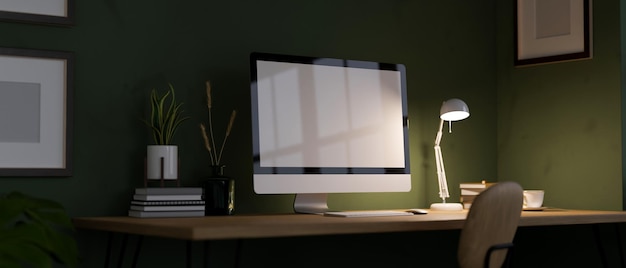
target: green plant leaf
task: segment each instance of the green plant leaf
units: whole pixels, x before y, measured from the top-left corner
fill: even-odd
[[[11,268],[19,268],[23,267],[23,266],[18,259],[13,258],[10,256],[8,256],[0,255],[0,267]],[[0,250],[1,251],[2,251],[1,247]]]
[[[152,131],[154,142],[158,145],[167,145],[171,144],[175,133],[181,123],[190,117],[182,117],[182,103],[177,103],[175,96],[175,91],[172,84],[168,84],[169,88],[161,97],[154,88],[150,95],[150,101],[151,111],[149,120],[142,120],[148,125]]]
[[[22,243],[14,243],[10,244],[3,241],[0,245],[0,267],[39,267],[46,268],[53,267],[53,259],[48,256],[45,252],[30,244]]]
[[[49,254],[51,246],[43,230],[33,225],[23,225],[21,226],[9,231],[4,231],[0,236],[2,243],[0,243],[0,254],[16,259],[24,261],[29,261],[35,257],[44,261],[50,261],[55,258]]]
[[[54,201],[40,198],[32,197],[16,192],[0,196],[0,262],[28,264],[33,267],[51,267],[53,263],[60,263],[70,267],[75,267],[78,262],[78,251],[74,236],[74,228],[62,205]]]

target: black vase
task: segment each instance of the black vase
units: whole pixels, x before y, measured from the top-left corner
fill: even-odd
[[[203,184],[205,204],[205,215],[230,215],[234,214],[235,183],[234,179],[224,176],[224,165],[219,166],[211,166],[211,175]]]

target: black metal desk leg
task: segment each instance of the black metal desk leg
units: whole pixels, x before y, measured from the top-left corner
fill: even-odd
[[[187,250],[186,251],[187,258],[187,263],[186,267],[189,268],[193,267],[192,266],[192,241],[187,241],[186,244],[187,244],[186,246]]]
[[[135,248],[135,252],[133,258],[132,267],[135,268],[137,267],[138,258],[140,250],[141,250],[143,238],[143,235],[139,235],[138,238],[137,243]]]
[[[241,254],[243,245],[243,239],[238,239],[236,243],[235,256],[235,262],[234,266],[235,268],[239,268],[240,266]]]
[[[125,254],[128,237],[128,234],[125,233],[123,236],[122,243],[120,250],[118,262],[118,268],[122,268],[123,266],[123,262]]]
[[[208,262],[209,258],[210,242],[208,241],[203,241],[203,266],[204,268],[208,268],[209,266]]]
[[[608,263],[606,257],[606,253],[605,253],[600,234],[599,225],[597,224],[593,224],[594,237],[596,242],[597,248],[598,248],[602,263],[602,267],[608,268]]]
[[[623,268],[625,268],[624,257],[624,255],[622,243],[622,238],[620,230],[619,225],[618,223],[615,223],[614,226],[616,234],[618,246],[620,261],[620,266]]]
[[[113,239],[114,233],[112,232],[109,233],[109,237],[108,239],[106,253],[104,265],[105,268],[108,268],[109,266],[111,255]]]

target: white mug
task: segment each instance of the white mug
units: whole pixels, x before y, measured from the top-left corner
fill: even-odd
[[[544,190],[524,190],[523,193],[524,197],[523,202],[523,206],[526,208],[538,208],[542,207],[543,203],[544,195]]]

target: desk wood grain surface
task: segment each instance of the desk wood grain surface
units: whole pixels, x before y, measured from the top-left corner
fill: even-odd
[[[302,214],[250,215],[217,216],[184,218],[136,218],[123,216],[107,217],[81,217],[73,219],[74,226],[79,229],[95,230],[188,240],[214,240],[303,236],[400,232],[461,229],[467,214],[467,210],[455,212],[448,212],[432,211],[426,215],[349,218]],[[542,226],[584,224],[613,223],[626,222],[626,211],[608,211],[547,209],[543,211],[524,211],[520,220],[520,226]]]

